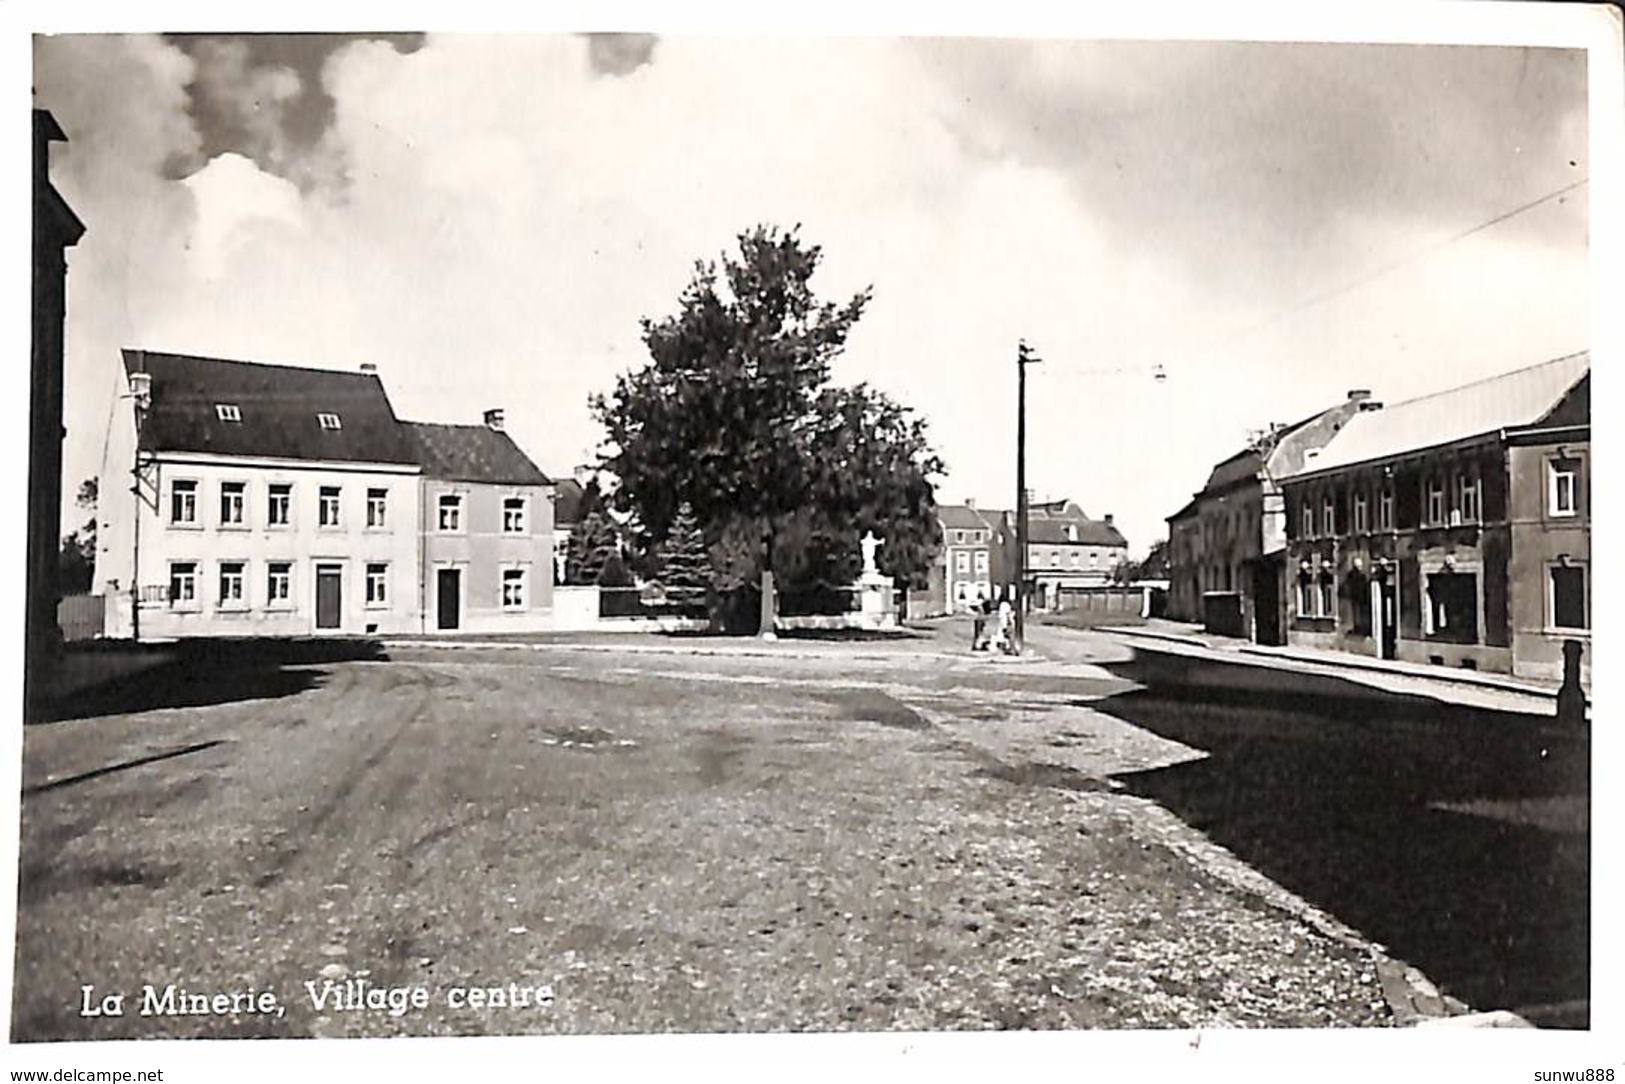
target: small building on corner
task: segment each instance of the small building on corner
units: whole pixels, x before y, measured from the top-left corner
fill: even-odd
[[[423,543],[421,596],[424,622],[433,631],[512,632],[535,631],[551,627],[554,574],[553,502],[550,481],[505,431],[502,410],[487,411],[482,426],[403,422],[411,437],[422,472]]]

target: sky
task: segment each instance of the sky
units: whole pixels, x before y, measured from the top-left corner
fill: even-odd
[[[344,369],[375,363],[400,417],[476,424],[487,407],[504,407],[510,432],[546,472],[562,476],[593,457],[601,437],[586,400],[645,359],[638,320],[671,313],[697,259],[714,259],[755,223],[795,226],[825,253],[814,289],[837,300],[872,285],[875,296],[833,372],[839,383],[871,382],[921,413],[948,468],[938,500],[1008,508],[1014,501],[1017,342],[1024,337],[1044,361],[1029,371],[1028,478],[1040,497],[1072,497],[1091,515],[1112,514],[1137,554],[1166,533],[1165,521],[1254,430],[1313,414],[1361,387],[1390,403],[1589,347],[1587,58],[1578,50],[1508,47],[945,38],[508,34],[41,36],[33,43],[35,104],[52,110],[71,141],[53,150],[52,178],[89,229],[69,259],[65,494],[98,470],[123,346]]]

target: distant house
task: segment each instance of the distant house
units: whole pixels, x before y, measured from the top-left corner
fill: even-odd
[[[1168,520],[1170,588],[1167,615],[1178,620],[1204,623],[1211,631],[1272,644],[1285,644],[1286,617],[1285,514],[1278,478],[1295,471],[1331,439],[1355,413],[1381,408],[1364,388],[1350,391],[1345,401],[1293,424],[1272,427],[1257,440],[1214,466],[1201,490]]]
[[[574,478],[565,478],[555,482],[553,504],[554,530],[554,585],[563,584],[570,538],[579,527],[584,518],[583,507],[585,499],[585,490],[582,482]]]
[[[993,596],[994,536],[998,526],[997,513],[991,515],[977,509],[973,502],[960,505],[938,505],[937,510],[939,545],[924,591],[910,591],[908,603],[909,617],[914,618],[938,616],[954,612],[967,612],[980,601]]]
[[[554,561],[552,483],[505,432],[502,410],[486,411],[483,425],[404,423],[413,440],[421,470],[422,545],[421,590],[424,623],[435,631],[467,630],[485,632],[533,631],[551,626]]]
[[[1027,598],[1033,609],[1060,609],[1063,592],[1107,585],[1117,564],[1127,558],[1128,544],[1109,514],[1098,520],[1089,517],[1074,501],[1064,499],[1029,504],[1027,550],[1025,565]],[[1015,513],[1003,513],[997,533],[1002,551],[998,564],[1004,581],[999,587],[1006,592],[1013,590],[1019,558]]]
[[[66,249],[76,244],[86,229],[49,180],[50,144],[67,139],[50,112],[35,108],[32,115],[32,311],[26,542],[24,700],[25,717],[32,718],[38,713],[42,680],[59,650],[61,637],[57,622],[62,466],[64,367],[64,327],[67,297]]]
[[[398,634],[445,627],[517,628],[546,617],[552,583],[538,589],[531,568],[548,566],[552,549],[549,482],[503,432],[488,426],[415,425],[398,420],[375,370],[333,371],[128,349],[122,353],[127,386],[108,436],[93,592],[106,595],[105,634],[133,638]],[[455,595],[455,624],[442,622]]]
[[[1579,353],[1355,416],[1320,453],[1281,481],[1287,509],[1288,557],[1292,582],[1289,642],[1362,654],[1555,679],[1561,676],[1564,641],[1590,641],[1590,354]]]

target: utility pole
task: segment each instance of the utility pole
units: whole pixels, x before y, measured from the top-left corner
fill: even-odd
[[[1018,376],[1018,405],[1016,473],[1017,498],[1016,507],[1016,577],[1014,611],[1014,645],[1017,655],[1024,650],[1026,595],[1026,565],[1028,549],[1028,497],[1025,464],[1026,422],[1026,367],[1040,362],[1023,339],[1018,344],[1017,370]]]

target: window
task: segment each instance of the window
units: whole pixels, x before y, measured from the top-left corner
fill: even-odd
[[[504,610],[521,610],[525,608],[525,570],[521,568],[502,569],[502,581],[501,590],[502,606]]]
[[[240,423],[242,419],[239,406],[235,404],[216,404],[217,417],[220,421],[230,423]]]
[[[1318,616],[1322,618],[1335,618],[1336,614],[1335,581],[1331,573],[1322,573],[1317,581],[1318,591]]]
[[[225,526],[243,526],[245,521],[246,482],[223,482],[221,486],[220,499],[220,525]]]
[[[169,603],[173,608],[184,608],[196,604],[196,583],[197,567],[196,562],[172,562],[170,566]]]
[[[1394,496],[1391,488],[1385,486],[1379,495],[1378,508],[1378,530],[1386,532],[1393,530],[1394,514]]]
[[[292,485],[287,483],[272,483],[268,489],[267,525],[273,527],[288,526],[291,522]]]
[[[1298,612],[1301,617],[1310,618],[1317,616],[1318,599],[1314,581],[1308,577],[1302,577],[1298,583]]]
[[[341,489],[337,486],[323,486],[319,488],[318,526],[325,528],[335,528],[340,526],[340,505]]]
[[[287,606],[291,605],[291,562],[270,562],[267,566],[267,586],[266,601],[268,607]]]
[[[985,551],[977,551],[974,556],[975,569],[978,574],[984,574],[988,571],[989,559],[989,554]]]
[[[455,494],[441,494],[438,499],[438,516],[437,523],[439,532],[456,532],[461,531],[462,496]]]
[[[1097,549],[1090,551],[1090,559],[1089,563],[1091,568],[1099,568],[1100,553]]]
[[[1370,581],[1363,573],[1356,571],[1350,573],[1345,582],[1345,592],[1350,604],[1350,624],[1352,634],[1359,637],[1370,637],[1372,630],[1372,609],[1370,593]]]
[[[335,413],[322,412],[317,414],[317,418],[320,426],[323,430],[336,431],[342,428],[341,420],[339,415]]]
[[[218,604],[222,607],[241,607],[245,602],[244,586],[245,566],[244,562],[222,562],[219,567]]]
[[[1457,475],[1458,507],[1462,523],[1477,523],[1480,517],[1481,493],[1481,482],[1477,476],[1463,473]]]
[[[955,553],[955,569],[956,573],[967,573],[970,569],[970,556],[968,552],[963,550],[957,550]]]
[[[373,529],[377,529],[386,527],[387,503],[387,488],[369,488],[367,496],[366,527]]]
[[[171,523],[178,525],[196,525],[196,503],[198,484],[195,480],[175,480],[171,487]]]
[[[1426,482],[1426,515],[1425,524],[1430,525],[1442,525],[1445,521],[1445,490],[1442,481],[1436,476],[1429,476]]]
[[[1352,501],[1352,531],[1356,534],[1365,534],[1369,529],[1369,512],[1367,495],[1363,492],[1355,492]]]
[[[365,570],[365,603],[368,607],[381,608],[388,606],[388,565],[384,563],[368,563]]]
[[[1589,628],[1586,610],[1584,567],[1563,565],[1550,568],[1552,628],[1584,629]]]
[[[1548,462],[1548,516],[1565,517],[1576,515],[1578,511],[1577,488],[1578,462],[1570,459],[1553,459]]]
[[[1424,631],[1430,639],[1464,643],[1477,643],[1477,576],[1471,573],[1437,572],[1426,576],[1426,597],[1424,611]]]
[[[522,497],[510,497],[503,500],[503,529],[504,533],[521,534],[526,532],[526,499]]]
[[[1315,519],[1312,501],[1305,496],[1301,505],[1301,523],[1300,536],[1306,538],[1313,537],[1315,532]]]
[[[1323,497],[1322,508],[1322,520],[1321,527],[1324,534],[1333,535],[1337,534],[1334,497],[1329,493]]]
[[[965,540],[965,532],[962,530],[955,530],[953,533],[953,541],[957,544],[963,544]]]

